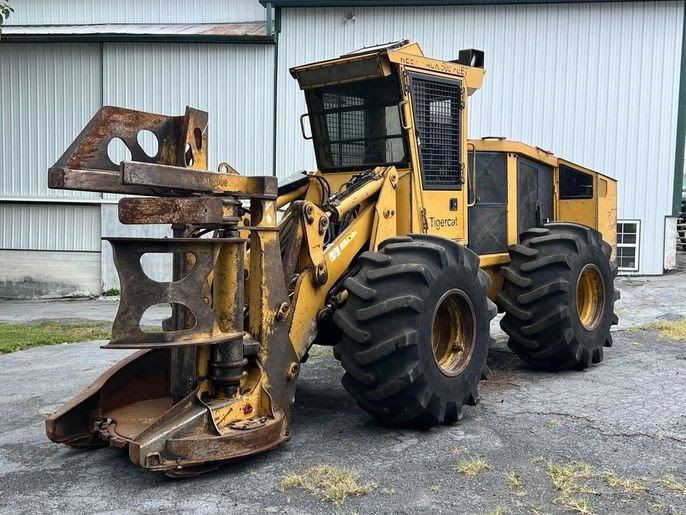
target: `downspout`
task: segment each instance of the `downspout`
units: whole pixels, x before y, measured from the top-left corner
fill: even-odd
[[[681,63],[680,67],[679,90],[677,113],[677,125],[673,192],[673,199],[672,216],[678,216],[681,211],[684,165],[684,160],[686,141],[686,4],[684,8],[682,28]]]

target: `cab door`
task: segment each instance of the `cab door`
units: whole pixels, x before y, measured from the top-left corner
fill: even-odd
[[[467,229],[466,211],[467,204],[465,168],[464,161],[466,112],[464,99],[465,89],[462,79],[455,77],[448,77],[424,73],[408,72],[408,79],[412,103],[413,125],[418,157],[418,162],[421,180],[419,199],[423,209],[421,218],[424,232],[451,239],[466,241]]]

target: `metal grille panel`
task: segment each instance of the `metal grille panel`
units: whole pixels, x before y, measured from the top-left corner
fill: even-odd
[[[495,152],[477,152],[475,156],[469,154],[468,163],[476,163],[476,193],[476,204],[469,208],[469,247],[479,255],[506,252],[507,248],[507,154]]]
[[[424,187],[430,189],[460,189],[463,183],[461,167],[461,127],[462,91],[461,83],[456,80],[441,79],[413,74],[411,78],[411,87],[415,127],[420,151],[420,157]]]

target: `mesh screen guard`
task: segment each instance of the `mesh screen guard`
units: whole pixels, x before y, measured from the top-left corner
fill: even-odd
[[[424,187],[428,189],[461,189],[463,182],[461,163],[461,118],[463,105],[462,94],[462,86],[460,81],[410,73],[414,120],[419,147]]]
[[[397,76],[390,76],[385,78],[313,89],[306,92],[312,132],[319,168],[323,171],[350,169],[364,169],[376,166],[407,166],[408,156],[405,136],[401,128],[399,106],[401,99]]]

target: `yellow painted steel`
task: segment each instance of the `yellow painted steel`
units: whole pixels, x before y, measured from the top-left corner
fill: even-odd
[[[394,236],[412,233],[429,233],[468,245],[469,203],[479,201],[468,196],[476,177],[474,155],[468,151],[506,153],[507,177],[506,237],[508,246],[518,243],[517,166],[520,156],[549,166],[553,175],[553,220],[578,222],[600,230],[605,240],[616,246],[616,180],[559,158],[548,150],[501,138],[468,140],[468,96],[483,84],[484,69],[427,58],[416,43],[407,43],[401,47],[374,49],[290,69],[293,76],[299,79],[303,89],[360,80],[370,80],[395,74],[400,82],[402,99],[399,105],[409,156],[408,168],[378,168],[374,171],[383,178],[368,183],[343,200],[322,205],[325,190],[319,180],[311,180],[307,188],[279,198],[277,205],[281,207],[297,199],[312,203],[316,218],[328,215],[333,223],[348,213],[358,212],[350,224],[330,243],[317,230],[316,222],[304,228],[307,242],[293,294],[289,336],[296,354],[303,357],[317,333],[316,315],[331,301],[330,290],[350,268],[357,254],[364,249],[376,250],[382,241]],[[418,135],[414,126],[413,102],[409,80],[410,73],[460,81],[463,86],[462,132],[461,151],[464,183],[460,190],[430,190],[423,187]],[[560,163],[593,176],[593,198],[559,200]],[[498,270],[510,261],[508,252],[480,255],[480,266],[493,280],[487,296],[494,300],[504,284]],[[330,194],[340,191],[359,171],[317,172],[312,173],[326,183]],[[316,281],[317,267],[321,263],[326,270],[326,280]],[[316,71],[327,70],[328,79],[312,83]],[[375,68],[367,68],[368,76],[362,77],[355,67],[374,63]],[[457,199],[457,210],[451,210],[451,199]],[[348,67],[339,74],[335,66]]]

